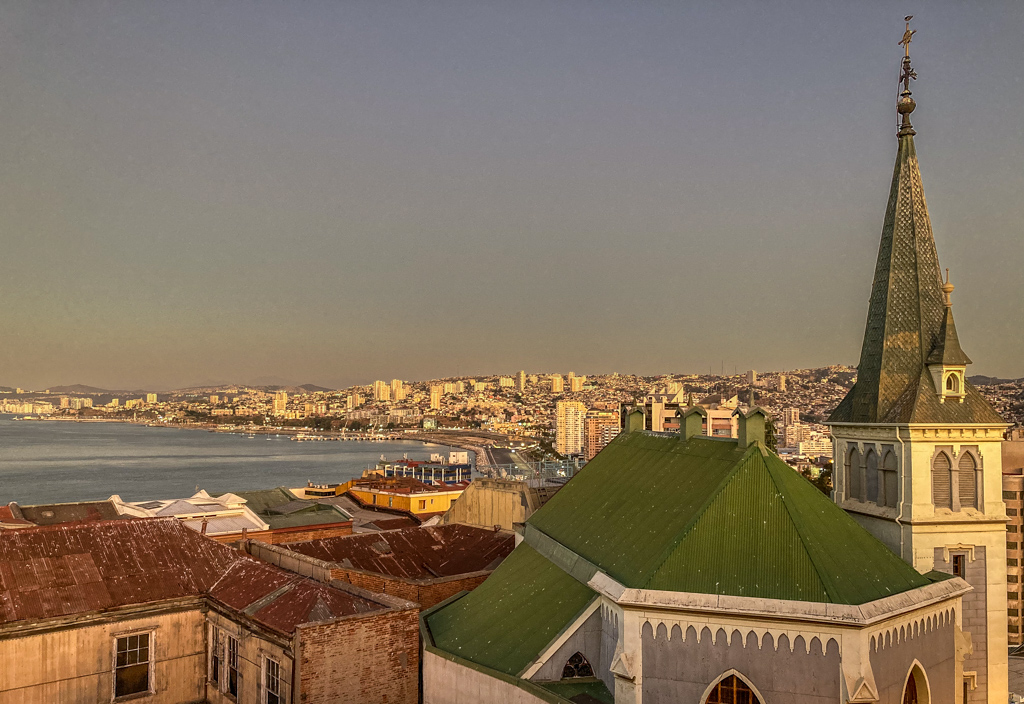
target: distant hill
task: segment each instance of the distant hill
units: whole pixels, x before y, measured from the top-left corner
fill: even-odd
[[[995,377],[992,377],[981,375],[968,376],[968,381],[975,386],[986,385],[995,385],[1014,382],[1019,380],[1013,379],[1007,379]]]
[[[73,385],[50,387],[49,392],[54,393],[85,394],[109,394],[116,393],[113,391],[80,384]]]
[[[17,389],[10,387],[0,386],[0,392],[13,393]]]
[[[312,384],[304,384],[298,387],[298,388],[310,393],[319,392],[326,392],[334,390],[332,389],[323,387]]]

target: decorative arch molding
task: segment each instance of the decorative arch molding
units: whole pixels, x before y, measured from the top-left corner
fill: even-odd
[[[760,702],[765,703],[767,700],[747,676],[735,669],[729,669],[712,682],[704,691],[699,700],[699,704],[703,704],[707,701],[711,694],[713,689],[721,682],[733,676],[742,681],[754,694]]]
[[[678,639],[683,642],[692,641],[699,643],[709,639],[713,646],[723,642],[728,646],[736,645],[744,648],[755,647],[759,650],[767,646],[776,651],[784,647],[791,652],[799,651],[806,654],[827,655],[830,648],[840,649],[839,637],[831,634],[814,631],[804,631],[795,629],[773,628],[731,624],[711,626],[705,622],[695,622],[667,619],[645,619],[641,625],[641,633],[656,640],[666,639],[670,642]]]
[[[924,636],[940,628],[946,627],[955,620],[955,608],[941,608],[922,614],[918,613],[911,618],[901,620],[895,623],[890,622],[885,627],[872,632],[870,640],[871,648],[875,652],[897,646],[901,643]]]

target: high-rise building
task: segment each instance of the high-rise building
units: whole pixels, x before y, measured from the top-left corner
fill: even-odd
[[[156,393],[147,393],[146,400],[147,404],[156,404],[158,401],[158,397]]]
[[[59,400],[59,408],[65,409],[70,408],[70,397],[65,396],[61,396]]]
[[[481,393],[485,391],[487,387],[487,384],[483,382],[473,382],[473,389],[475,393]]]
[[[454,383],[454,393],[461,394],[465,393],[466,385],[464,381],[459,381]]]
[[[445,382],[442,388],[444,394],[451,394],[455,393],[455,382]]]
[[[439,385],[432,385],[430,388],[430,409],[437,410],[441,408],[441,399],[443,391],[443,387]]]
[[[520,371],[517,376],[517,389],[521,392],[525,391],[527,381],[527,377],[525,371]]]
[[[800,413],[798,408],[790,407],[782,409],[781,419],[783,427],[786,427],[800,423]]]
[[[587,410],[583,403],[575,401],[559,401],[556,405],[556,450],[559,454],[566,455],[582,454],[584,439],[584,423]]]
[[[897,156],[878,251],[856,382],[828,420],[833,438],[834,500],[861,524],[923,575],[934,570],[962,578],[974,588],[963,596],[959,625],[971,646],[963,653],[962,685],[969,704],[1003,701],[1008,696],[1007,617],[1023,608],[1020,582],[1007,585],[1007,561],[1019,561],[1021,556],[1008,557],[1001,451],[1005,422],[980,393],[966,381],[966,367],[972,362],[962,349],[953,320],[950,279],[943,281],[923,189],[910,115],[916,107],[909,88],[912,77],[908,44],[901,77],[903,89],[897,104],[900,119]]]
[[[211,405],[215,405],[219,403],[220,401],[220,396],[218,395],[212,395],[209,397],[209,401]]]
[[[279,391],[274,393],[273,403],[272,406],[274,415],[278,416],[282,416],[286,414],[287,410],[288,394],[284,391]]]
[[[399,379],[393,379],[391,382],[391,399],[396,402],[404,400],[406,397],[406,392],[403,381]]]
[[[621,427],[619,413],[607,411],[597,411],[591,410],[586,413],[584,421],[584,457],[588,461],[598,454],[620,431]]]
[[[786,376],[783,374],[779,374],[778,381],[777,390],[781,392],[786,392]]]
[[[515,384],[514,380],[510,377],[499,377],[499,388],[514,388]]]
[[[391,388],[389,384],[381,380],[376,380],[373,385],[373,393],[375,401],[391,401]]]
[[[564,386],[563,376],[556,374],[551,376],[551,393],[562,393]]]
[[[747,373],[747,383],[752,386],[757,385],[757,372],[754,370],[749,370]]]
[[[583,386],[587,377],[581,376],[570,375],[569,379],[571,392],[579,392],[583,390]]]

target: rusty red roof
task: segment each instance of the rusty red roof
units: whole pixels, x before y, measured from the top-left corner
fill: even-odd
[[[379,603],[305,578],[270,565],[192,531],[173,518],[78,523],[0,532],[0,629],[6,624],[115,609],[178,598],[208,596],[228,608],[245,614],[280,633],[291,634],[299,624],[382,609]]]
[[[286,545],[290,550],[331,563],[338,563],[345,567],[407,579],[429,579],[452,576],[493,569],[511,552],[514,546],[514,536],[506,532],[458,524],[448,524],[437,526],[422,526],[391,531],[322,539]]]

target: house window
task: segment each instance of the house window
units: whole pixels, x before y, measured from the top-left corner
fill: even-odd
[[[210,681],[215,684],[219,685],[221,678],[223,655],[223,642],[220,630],[212,626],[211,647],[210,676]]]
[[[945,508],[950,509],[952,506],[951,483],[951,463],[948,455],[944,452],[939,452],[933,460],[932,477],[933,501],[935,508]]]
[[[419,509],[425,509],[426,507],[426,500],[419,500]]]
[[[114,697],[119,697],[142,693],[150,691],[150,633],[141,633],[116,638],[116,648]]]
[[[714,687],[706,700],[706,704],[761,704],[761,702],[749,687],[741,680],[733,675],[722,680]]]
[[[966,556],[962,554],[956,554],[952,556],[952,572],[954,576],[965,579],[966,571]]]
[[[265,659],[265,704],[283,704],[283,690],[280,664],[269,657]]]
[[[239,690],[239,669],[238,640],[231,636],[227,636],[227,664],[228,668],[227,677],[227,689],[229,694],[237,697]]]
[[[570,657],[563,668],[562,675],[562,679],[588,677],[593,677],[594,675],[592,668],[588,661],[580,652],[577,652]]]

